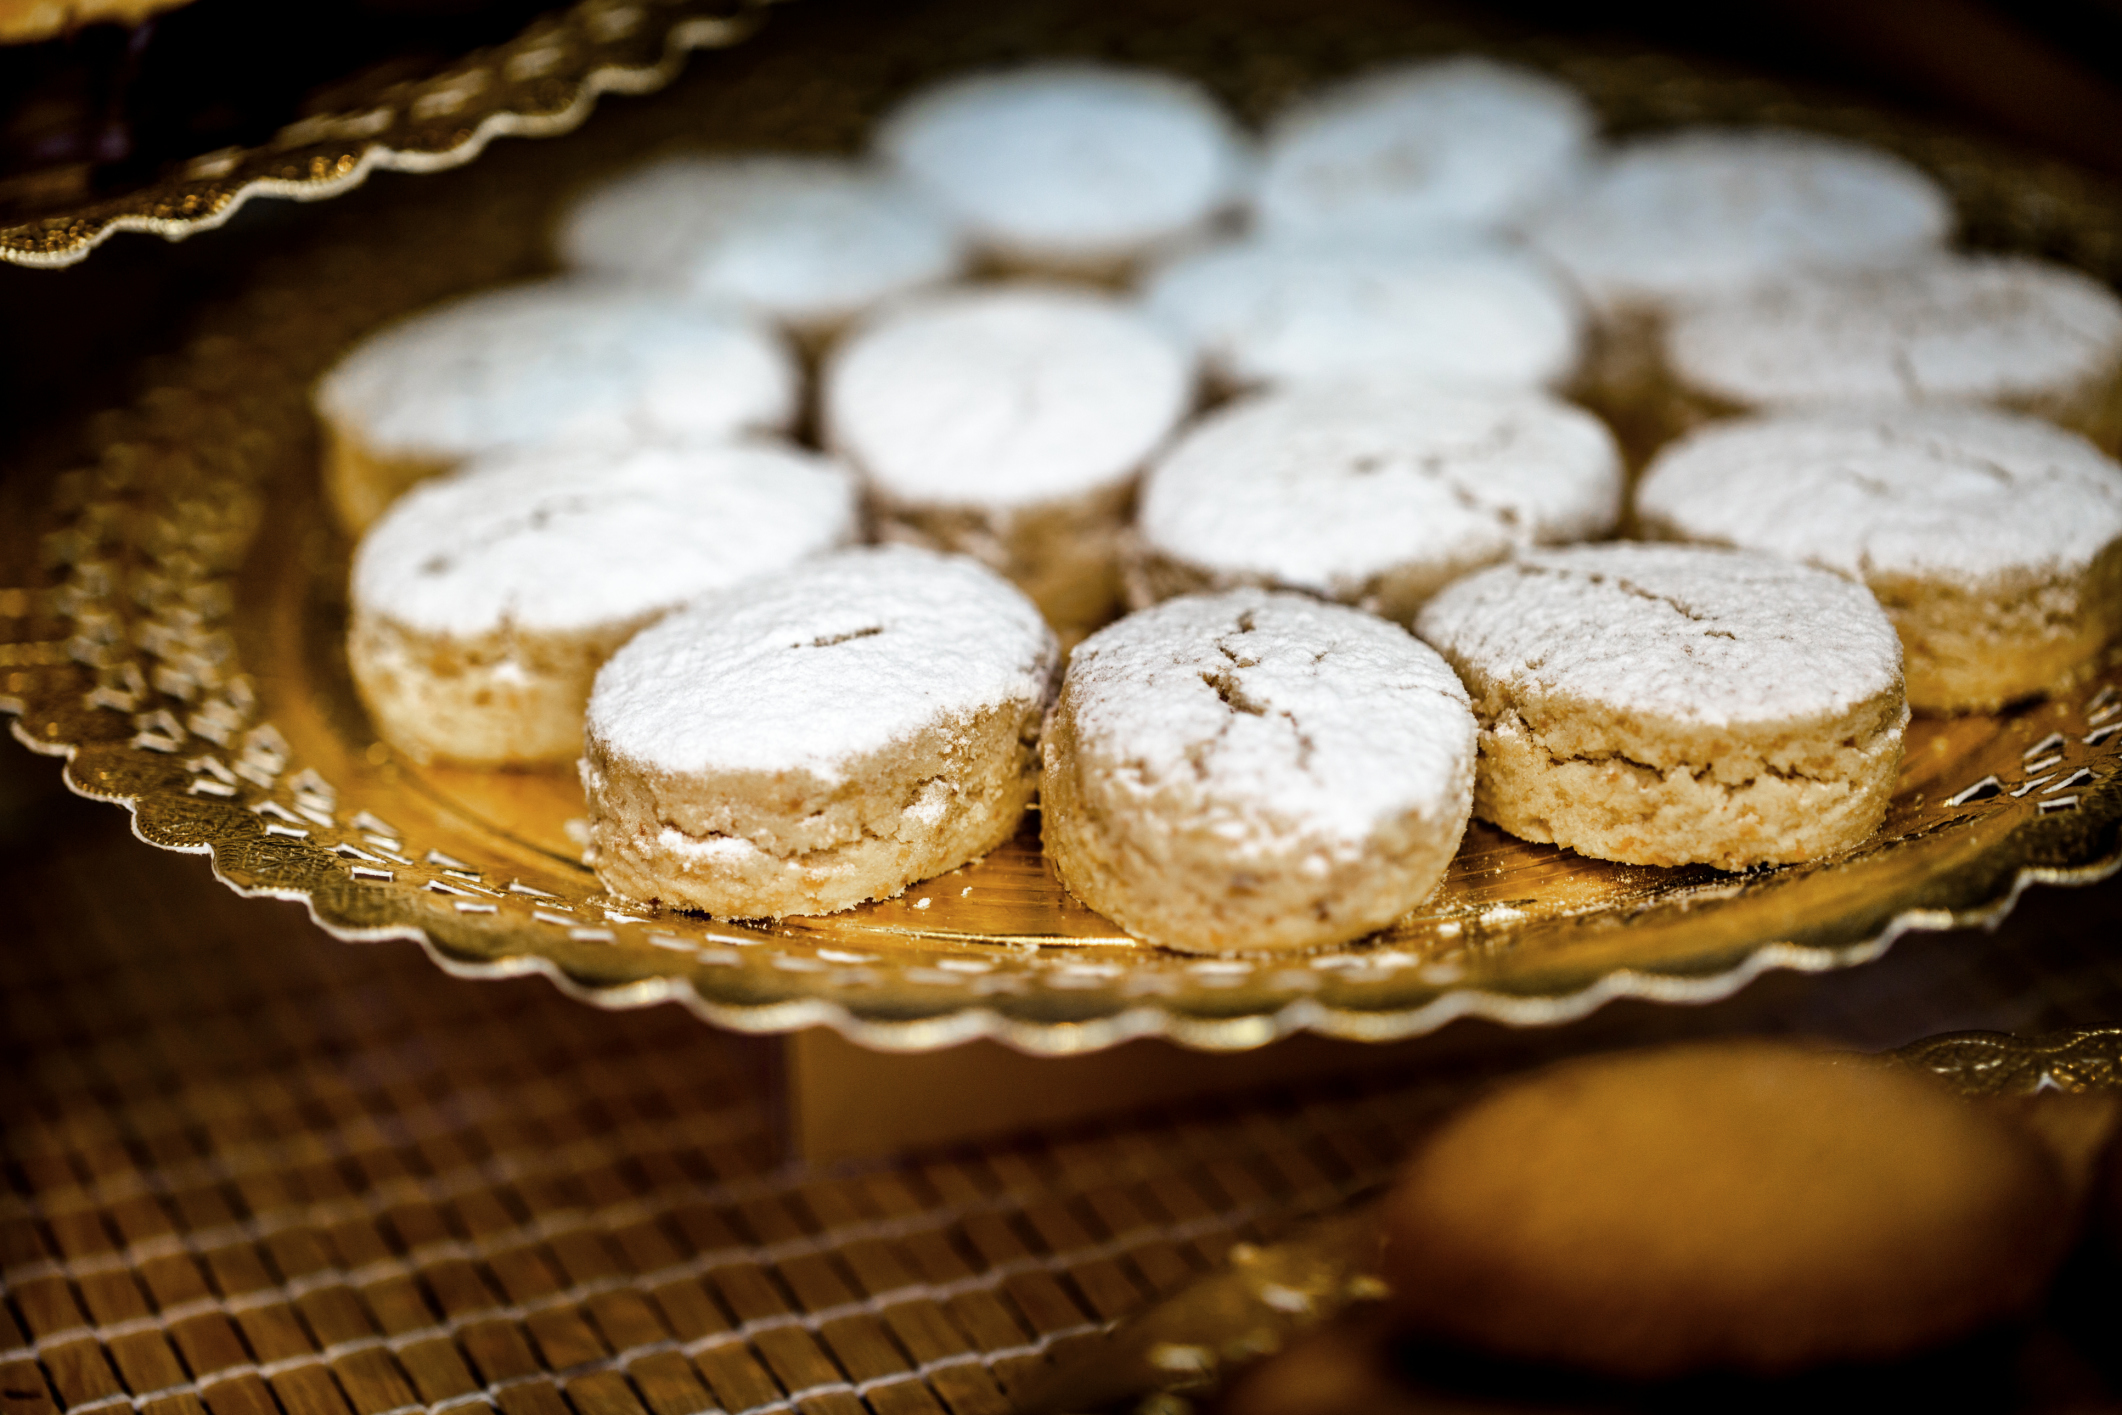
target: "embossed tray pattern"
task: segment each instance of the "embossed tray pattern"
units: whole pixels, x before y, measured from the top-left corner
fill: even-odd
[[[1725,995],[1769,968],[1824,970],[1874,958],[1905,932],[1999,916],[2029,882],[2082,883],[2113,872],[2122,807],[2122,662],[2046,700],[2000,716],[1918,721],[1886,829],[1861,851],[1828,862],[1742,875],[1606,866],[1475,826],[1438,897],[1380,937],[1307,957],[1192,959],[1134,946],[1064,895],[1037,854],[1036,822],[988,860],[850,914],[765,927],[730,926],[610,899],[574,857],[578,792],[569,776],[420,769],[376,742],[350,690],[341,649],[346,548],[318,507],[307,384],[355,336],[445,294],[538,270],[549,207],[575,183],[683,136],[735,146],[851,147],[881,106],[925,76],[1024,51],[1104,53],[1197,73],[1252,117],[1307,83],[1382,56],[1463,46],[1467,38],[1381,7],[1271,25],[1250,14],[1157,28],[1057,11],[1049,31],[959,5],[881,18],[825,8],[815,28],[776,47],[776,31],[710,62],[672,94],[557,143],[499,150],[457,177],[347,204],[339,227],[285,256],[215,310],[134,405],[94,420],[92,461],[59,477],[34,563],[0,569],[0,703],[31,746],[63,755],[75,789],[129,806],[142,839],[211,856],[216,874],[242,892],[303,900],[321,925],[346,939],[416,938],[449,971],[477,977],[537,972],[606,1007],[677,1000],[717,1024],[760,1033],[827,1024],[873,1047],[922,1049],[989,1035],[1034,1052],[1073,1053],[1153,1034],[1212,1049],[1248,1048],[1300,1029],[1374,1041],[1416,1034],[1468,1013],[1524,1025],[1564,1020],[1619,996],[1695,1002]],[[1617,127],[1717,118],[1801,123],[1865,136],[1924,162],[1953,188],[1972,242],[2046,251],[2114,279],[2122,203],[2089,180],[1878,115],[1667,62],[1518,49],[1581,84]]]

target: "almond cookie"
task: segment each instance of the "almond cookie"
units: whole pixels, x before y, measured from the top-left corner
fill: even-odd
[[[1104,629],[1076,648],[1042,750],[1042,831],[1048,857],[1073,895],[1144,941],[1193,952],[1303,949],[1346,941],[1385,927],[1436,889],[1464,831],[1472,799],[1476,729],[1464,690],[1441,659],[1397,626],[1350,609],[1299,596],[1243,589],[1173,600]]]
[[[959,222],[979,249],[1006,268],[1111,275],[1153,250],[1201,231],[1241,200],[1250,177],[1251,158],[1237,130],[1207,93],[1184,79],[1148,71],[1081,64],[1048,64],[957,79],[921,92],[885,119],[874,140],[877,151],[922,187]]]
[[[1909,1354],[2031,1309],[2070,1241],[2074,1208],[2049,1156],[2008,1120],[1910,1069],[1828,1057],[1795,1043],[1741,1039],[1580,1058],[1507,1083],[1447,1121],[1423,1142],[1382,1208],[1393,1310],[1403,1327],[1510,1359],[1650,1381],[1709,1371],[1777,1375],[1832,1363],[1877,1361]]]
[[[1940,256],[1905,269],[1856,275],[1823,273],[1796,276],[1756,291],[1708,300],[1676,314],[1666,334],[1666,365],[1677,401],[1676,428],[1731,412],[1786,412],[1839,404],[1980,404],[2031,413],[2079,430],[2111,448],[2122,429],[2122,300],[2103,284],[2065,266],[2017,256]]]
[[[1142,488],[1128,588],[1138,606],[1181,593],[1251,583],[1291,589],[1342,601],[1406,624],[1436,590],[1461,575],[1528,546],[1595,538],[1611,531],[1620,513],[1623,487],[1619,454],[1605,426],[1583,410],[1537,393],[1480,395],[1375,386],[1313,387],[1269,394],[1224,408],[1201,422],[1151,468]]]
[[[582,774],[589,804],[592,863],[613,893],[739,919],[828,913],[885,897],[982,855],[1008,838],[1034,795],[1040,722],[1053,694],[1059,647],[1030,600],[971,559],[899,546],[841,552],[708,598],[637,636],[599,672],[589,706]]]
[[[1078,636],[1110,616],[1119,599],[1118,541],[1130,510],[1136,475],[1189,409],[1192,397],[1192,364],[1179,346],[1128,306],[1094,293],[1057,287],[1001,286],[944,292],[903,302],[867,320],[837,349],[824,372],[823,419],[827,439],[863,471],[888,536],[975,555],[1025,588],[1063,634]]]
[[[1276,236],[1359,236],[1388,239],[1422,235],[1442,227],[1503,228],[1518,222],[1577,175],[1588,159],[1595,126],[1589,105],[1572,89],[1535,72],[1477,57],[1466,56],[1387,69],[1330,87],[1280,115],[1266,133],[1257,202],[1260,226]]]
[[[833,461],[763,442],[610,449],[568,449],[496,454],[415,489],[391,508],[363,539],[354,558],[349,656],[355,682],[381,737],[411,756],[493,766],[572,760],[581,750],[583,712],[598,665],[640,628],[689,599],[855,540],[859,529],[859,492],[853,474]]]
[[[829,157],[782,155],[719,157],[695,155],[667,158],[607,182],[579,199],[563,217],[556,244],[569,265],[613,277],[642,279],[736,304],[815,341],[881,299],[946,280],[958,272],[965,257],[958,234],[942,213],[902,179],[864,164]]]
[[[1555,843],[1595,858],[1662,867],[1703,862],[1728,870],[1804,860],[1857,846],[1878,829],[1896,778],[1908,714],[1894,627],[1866,589],[1832,573],[1770,557],[1703,547],[1618,543],[1533,551],[1455,583],[1429,602],[1416,621],[1417,632],[1444,655],[1467,685],[1482,727],[1475,814],[1526,840]]]
[[[1144,307],[1198,349],[1209,372],[1225,387],[1364,379],[1417,380],[1477,388],[1551,388],[1569,381],[1579,368],[1585,324],[1579,301],[1539,259],[1511,247],[1458,237],[1421,242],[1239,242],[1182,256],[1151,275],[1145,286]]]
[[[325,431],[325,481],[329,500],[347,530],[359,532],[409,486],[481,453],[575,442],[617,445],[645,438],[716,438],[786,427],[796,412],[801,378],[794,358],[769,329],[728,308],[590,280],[558,279],[468,295],[401,320],[364,339],[319,381],[313,399]]]
[[[1529,224],[1532,241],[1574,280],[1596,313],[1596,338],[1585,389],[1639,451],[1655,442],[1662,429],[1659,347],[1663,321],[1686,302],[1748,289],[1805,271],[1881,271],[1936,255],[1954,225],[1951,203],[1935,181],[1896,157],[1846,141],[1788,130],[1703,128],[1638,139],[1620,148],[1575,189]]]
[[[2095,657],[2122,627],[2122,467],[2075,434],[2031,418],[1983,410],[1918,408],[1797,414],[1708,425],[1661,453],[1638,490],[1638,513],[1647,531],[1675,538],[1739,546],[1817,565],[1869,586],[1901,635],[1910,705],[1938,711],[1987,711],[2047,689]]]

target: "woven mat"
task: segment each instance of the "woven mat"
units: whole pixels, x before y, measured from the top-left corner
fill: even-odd
[[[312,929],[293,906],[234,898],[197,862],[132,841],[115,810],[79,805],[68,837],[0,864],[0,882],[22,910],[4,994],[7,1194],[0,1224],[0,1391],[10,1415],[131,1408],[157,1415],[388,1415],[490,1406],[514,1415],[1004,1410],[1008,1387],[1057,1343],[1122,1316],[1304,1210],[1377,1178],[1480,1054],[1487,1069],[1552,1051],[1682,1031],[1801,1028],[1876,1047],[1952,1026],[2070,1026],[2122,1016],[2122,961],[2109,956],[2122,890],[2037,893],[2003,934],[1912,939],[1884,962],[1835,979],[1773,979],[1717,1009],[1614,1008],[1562,1034],[1456,1029],[1452,1067],[1213,1104],[898,1161],[822,1172],[780,1162],[748,1048],[670,1007],[615,1015],[572,1003],[538,980],[476,983],[446,978],[409,945],[344,946]],[[52,771],[8,747],[15,769]]]

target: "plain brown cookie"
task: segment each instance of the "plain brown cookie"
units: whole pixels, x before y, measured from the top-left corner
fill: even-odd
[[[1879,1360],[1915,1351],[2025,1309],[2043,1288],[2073,1229],[2067,1187],[2049,1151],[2003,1114],[1964,1101],[1913,1070],[1838,1061],[1792,1042],[1731,1040],[1572,1060],[1504,1086],[1448,1121],[1417,1153],[1385,1204],[1387,1273],[1398,1318],[1408,1329],[1506,1357],[1643,1380],[1717,1369],[1772,1375],[1834,1361]]]

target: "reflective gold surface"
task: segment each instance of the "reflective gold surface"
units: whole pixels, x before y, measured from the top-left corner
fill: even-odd
[[[1604,865],[1474,826],[1438,898],[1380,937],[1313,956],[1197,959],[1134,946],[1059,890],[1036,850],[1036,816],[1005,850],[888,903],[777,927],[743,928],[612,901],[577,862],[568,824],[583,808],[568,775],[484,774],[414,767],[377,743],[350,690],[341,644],[346,548],[319,507],[307,385],[350,341],[384,320],[453,292],[539,270],[549,208],[572,185],[680,138],[751,147],[850,147],[882,106],[928,76],[1029,48],[1119,55],[1199,74],[1249,117],[1350,64],[1465,43],[1465,36],[1366,10],[1270,25],[1243,16],[1142,30],[1120,15],[1055,28],[941,5],[902,22],[847,11],[786,42],[774,29],[656,104],[637,106],[564,141],[496,153],[453,179],[373,194],[318,240],[289,251],[202,324],[135,405],[93,420],[91,461],[57,480],[39,562],[0,566],[0,675],[0,699],[31,746],[66,754],[78,790],[131,805],[144,840],[205,854],[238,890],[306,900],[315,918],[343,938],[415,937],[450,971],[481,976],[538,972],[607,1007],[677,999],[718,1024],[762,1032],[824,1023],[872,1046],[921,1049],[988,1035],[1036,1052],[1069,1053],[1154,1034],[1209,1048],[1248,1048],[1301,1028],[1359,1040],[1411,1036],[1468,1013],[1526,1025],[1567,1019],[1621,995],[1687,1002],[1724,996],[1767,968],[1828,969],[1874,957],[1902,933],[1998,915],[2028,882],[2082,883],[2113,871],[2122,806],[2122,662],[2004,716],[1917,722],[1886,830],[1850,857],[1745,875]],[[2122,255],[2122,202],[2067,172],[2033,168],[1950,136],[1664,61],[1519,51],[1580,83],[1618,126],[1747,116],[1857,133],[1926,163],[1956,192],[1972,240],[2057,253],[2112,279]]]

